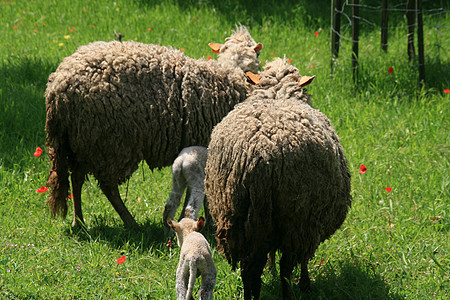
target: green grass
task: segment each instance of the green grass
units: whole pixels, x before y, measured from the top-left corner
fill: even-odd
[[[115,30],[125,35],[124,39],[184,48],[187,55],[194,57],[215,56],[206,45],[210,42],[222,42],[238,22],[248,26],[255,40],[264,44],[261,57],[262,61],[285,55],[305,74],[314,74],[318,77],[309,88],[315,106],[328,115],[341,138],[352,175],[353,206],[342,228],[330,239],[321,245],[309,265],[313,291],[304,295],[293,284],[293,290],[298,299],[444,299],[449,297],[450,284],[449,221],[449,95],[442,91],[450,87],[448,74],[449,58],[449,16],[428,15],[425,19],[427,86],[419,90],[416,66],[408,63],[404,45],[395,41],[404,39],[403,28],[393,30],[388,55],[378,50],[379,31],[362,28],[359,75],[355,85],[351,76],[351,64],[346,57],[352,46],[343,41],[343,57],[337,62],[335,76],[330,76],[329,1],[280,1],[278,5],[262,0],[256,5],[240,1],[93,1],[1,1],[0,10],[0,180],[0,298],[11,299],[93,299],[175,299],[175,272],[179,255],[179,247],[166,248],[161,219],[164,205],[171,188],[170,167],[152,173],[144,163],[128,182],[120,188],[129,209],[142,226],[137,232],[124,229],[120,219],[98,187],[93,176],[83,187],[83,207],[87,228],[79,232],[71,232],[72,209],[64,220],[51,218],[46,203],[46,195],[34,191],[45,184],[49,167],[44,147],[45,102],[43,97],[47,79],[64,57],[74,52],[77,46],[98,40],[113,40]],[[243,289],[239,271],[232,271],[223,256],[216,252],[213,233],[204,232],[212,246],[218,271],[215,299],[242,299]],[[262,299],[281,299],[280,282],[266,271],[263,276]],[[45,154],[36,159],[32,154],[39,145]],[[361,163],[368,167],[365,174],[358,173]],[[115,262],[123,254],[127,257],[123,265]],[[298,281],[300,271],[296,269],[292,282]],[[395,68],[392,74],[386,73],[389,67]]]

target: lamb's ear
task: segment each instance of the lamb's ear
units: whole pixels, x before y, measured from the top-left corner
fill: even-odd
[[[253,72],[248,71],[247,73],[246,71],[246,74],[248,78],[248,82],[252,84],[259,84],[261,76],[257,74],[251,73]]]
[[[299,86],[303,87],[309,85],[316,77],[315,75],[311,77],[307,76],[302,76],[299,81],[298,84]]]
[[[209,43],[208,45],[213,51],[213,53],[219,54],[220,52],[220,50],[221,44],[215,43]]]
[[[255,46],[254,50],[255,52],[259,52],[263,47],[264,46],[260,43],[259,43]]]
[[[200,216],[197,222],[196,229],[196,231],[199,231],[197,232],[201,231],[201,230],[204,226],[205,220],[203,216]]]
[[[167,222],[168,224],[172,229],[174,231],[176,231],[176,228],[178,224],[174,221],[170,219],[169,218]]]

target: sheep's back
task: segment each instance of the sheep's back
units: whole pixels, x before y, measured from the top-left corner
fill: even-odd
[[[72,160],[99,179],[119,183],[127,179],[134,171],[141,160],[145,159],[151,168],[169,166],[181,149],[191,145],[202,145],[207,146],[213,126],[237,103],[246,96],[245,81],[234,91],[230,91],[234,85],[221,89],[216,86],[218,81],[225,86],[229,83],[227,74],[211,75],[211,69],[204,60],[200,63],[183,55],[180,51],[166,47],[132,42],[97,42],[81,47],[72,55],[64,59],[55,72],[50,75],[46,93],[47,119],[46,125],[48,145],[54,147],[66,142],[70,145]],[[211,96],[215,96],[219,109],[214,118],[208,119],[208,115],[216,108],[206,100]]]
[[[350,189],[350,177],[339,139],[326,116],[306,104],[293,100],[255,100],[240,104],[221,121],[214,129],[208,149],[209,153],[206,169],[205,187],[210,206],[211,215],[217,220],[217,230],[218,244],[233,265],[242,258],[239,253],[250,253],[265,250],[280,249],[296,253],[301,257],[311,257],[320,242],[329,237],[343,222],[351,202]]]
[[[164,47],[131,42],[97,42],[81,47],[72,55],[64,59],[55,72],[50,76],[46,92],[48,144],[58,143],[58,137],[65,136],[78,163],[100,178],[122,181],[132,173],[140,160],[145,159],[144,154],[150,152],[154,154],[152,160],[155,165],[167,165],[172,163],[162,155],[172,150],[173,145],[178,145],[181,138],[181,126],[178,122],[181,102],[176,99],[181,92],[179,82],[182,75],[180,71],[186,59],[181,52]],[[169,134],[173,139],[166,139]]]

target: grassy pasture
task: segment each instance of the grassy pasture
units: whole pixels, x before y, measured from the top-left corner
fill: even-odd
[[[175,274],[179,251],[178,246],[166,247],[161,220],[165,202],[171,190],[171,167],[152,171],[143,163],[130,180],[121,187],[122,196],[141,227],[137,232],[124,229],[120,219],[98,187],[93,176],[83,187],[83,207],[87,229],[80,232],[71,232],[72,209],[65,220],[51,218],[45,202],[47,194],[35,192],[46,183],[49,165],[45,146],[45,106],[44,93],[47,79],[64,57],[73,53],[79,45],[98,40],[113,40],[115,30],[125,35],[124,39],[183,48],[186,55],[193,57],[216,57],[206,45],[210,42],[223,42],[238,22],[248,27],[255,40],[265,45],[260,57],[263,64],[275,56],[287,56],[302,74],[318,76],[308,90],[314,97],[314,106],[327,114],[340,137],[351,169],[353,206],[342,228],[330,239],[321,245],[309,265],[313,291],[303,295],[293,283],[293,292],[300,299],[447,299],[450,291],[449,188],[449,94],[444,91],[449,88],[449,15],[424,17],[428,83],[424,89],[418,89],[416,67],[408,63],[405,43],[391,43],[388,55],[381,52],[378,45],[379,32],[362,27],[360,52],[361,58],[358,82],[353,83],[349,61],[344,57],[337,62],[334,76],[330,76],[329,1],[259,1],[255,4],[237,0],[163,1],[96,1],[36,0],[32,1],[1,1],[0,6],[0,231],[0,299],[175,299]],[[233,271],[221,254],[216,252],[213,233],[206,231],[205,235],[211,243],[218,272],[215,299],[235,299],[244,297],[239,270]],[[263,276],[262,299],[281,299],[280,281],[266,271]],[[390,41],[403,40],[406,29],[399,27],[390,31]],[[44,149],[44,154],[36,158],[33,154],[37,146]],[[437,2],[423,1],[427,8],[434,8]],[[115,260],[126,255],[125,263],[119,264]],[[359,173],[362,163],[368,168],[364,174]],[[298,280],[300,269],[292,277],[294,283]]]

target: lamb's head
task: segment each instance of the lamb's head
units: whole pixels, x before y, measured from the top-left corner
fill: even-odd
[[[189,234],[194,231],[200,232],[199,231],[204,227],[205,219],[201,215],[197,221],[192,219],[188,217],[184,218],[179,222],[175,222],[175,221],[169,219],[168,222],[169,225],[175,233],[177,237],[177,243],[179,247],[181,247],[183,243],[184,238]]]
[[[264,70],[259,75],[261,76],[257,85],[255,85],[255,90],[249,100],[260,98],[282,99],[294,98],[298,100],[303,101],[311,105],[310,100],[310,95],[305,93],[304,86],[309,85],[316,76],[302,76],[297,68],[290,64],[286,58],[275,58],[273,61],[269,62],[264,66]]]
[[[260,69],[260,62],[258,58],[260,51],[264,46],[260,43],[256,43],[245,26],[238,26],[231,36],[225,39],[225,44],[219,44],[211,43],[209,44],[215,53],[219,53],[218,62],[223,67],[239,68],[244,72],[251,71],[249,72],[257,73]]]

